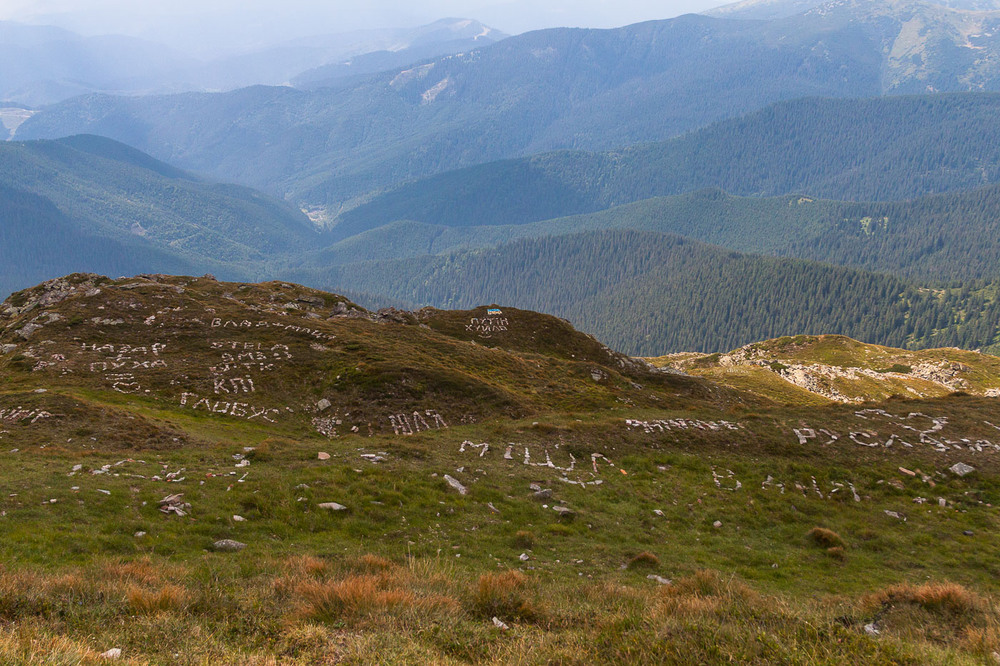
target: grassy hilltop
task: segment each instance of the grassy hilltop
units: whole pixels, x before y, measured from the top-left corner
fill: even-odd
[[[369,312],[345,298],[282,282],[243,285],[204,278],[149,276],[117,280],[79,273],[12,295],[0,311],[0,663],[104,663],[101,653],[120,648],[120,663],[326,664],[331,663],[987,663],[1000,648],[996,554],[1000,421],[990,389],[1000,387],[1000,369],[992,357],[940,350],[917,352],[864,347],[845,338],[784,339],[716,357],[671,358],[683,370],[664,371],[614,352],[561,319],[499,305],[463,311]],[[873,370],[855,404],[832,400],[783,380],[780,371],[816,363]],[[919,369],[946,363],[951,388]]]

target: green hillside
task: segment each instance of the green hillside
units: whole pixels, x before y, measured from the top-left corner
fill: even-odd
[[[461,309],[480,303],[497,303],[552,312],[627,353],[653,355],[673,351],[724,351],[757,340],[792,334],[837,333],[882,344],[911,347],[945,346],[984,347],[999,342],[1000,306],[993,289],[932,291],[889,276],[811,262],[740,254],[666,234],[618,229],[522,240],[492,248],[390,261],[371,261],[319,269],[287,270],[288,278],[371,293],[380,293],[405,302]]]

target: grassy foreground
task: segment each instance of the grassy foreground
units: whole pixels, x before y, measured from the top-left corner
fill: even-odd
[[[244,286],[186,279],[94,283],[90,278],[53,305],[28,308],[37,294],[20,294],[0,333],[0,664],[416,664],[770,663],[994,664],[1000,651],[998,528],[1000,429],[996,398],[959,394],[843,405],[816,398],[776,401],[781,392],[721,386],[703,378],[649,372],[551,317],[505,309],[511,330],[481,329],[486,312],[369,315],[287,284]],[[255,326],[212,326],[213,319],[238,321],[249,308]],[[201,409],[189,396],[211,396]]]

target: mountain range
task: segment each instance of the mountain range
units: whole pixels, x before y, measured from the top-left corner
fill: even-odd
[[[321,207],[329,220],[376,193],[407,180],[474,164],[555,149],[604,150],[664,139],[785,100],[807,96],[868,97],[889,94],[1000,90],[996,30],[1000,12],[970,13],[912,0],[886,2],[831,2],[802,14],[771,21],[731,20],[692,15],[609,30],[555,29],[526,33],[471,52],[393,69],[341,87],[311,91],[258,87],[217,95],[195,94],[136,98],[90,95],[55,105],[33,116],[17,130],[17,138],[52,138],[79,133],[97,133],[122,141],[173,164],[262,189],[302,205]]]

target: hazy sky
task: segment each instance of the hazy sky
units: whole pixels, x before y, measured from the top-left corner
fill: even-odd
[[[613,27],[646,20],[668,18],[684,13],[700,11],[726,3],[716,0],[422,0],[415,2],[403,0],[244,0],[0,0],[0,19],[56,25],[87,34],[127,34],[166,42],[187,50],[209,51],[214,47],[226,49],[241,46],[251,47],[304,36],[378,27],[400,27],[425,23],[444,17],[475,18],[506,32],[516,33],[539,28],[561,26],[586,27]]]

